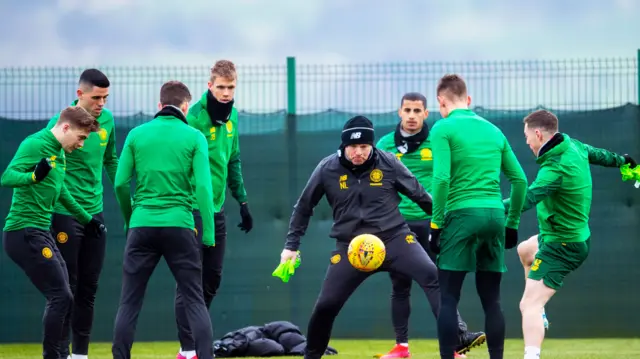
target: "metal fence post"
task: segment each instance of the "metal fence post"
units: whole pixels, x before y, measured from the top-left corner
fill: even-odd
[[[288,162],[287,170],[288,186],[288,211],[284,211],[284,223],[289,224],[288,216],[298,196],[297,181],[297,158],[296,151],[298,146],[297,141],[297,128],[296,109],[297,95],[296,86],[297,82],[296,77],[296,61],[295,57],[287,57],[287,102],[286,125],[287,160]],[[300,285],[294,281],[288,284],[290,306],[289,315],[292,322],[297,323],[301,318],[299,311],[300,296]]]
[[[637,90],[636,88],[637,94],[637,103],[639,107],[640,105],[640,49],[638,49],[637,52]]]

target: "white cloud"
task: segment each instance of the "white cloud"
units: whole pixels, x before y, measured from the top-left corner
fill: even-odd
[[[615,0],[614,3],[615,7],[625,12],[629,12],[629,14],[633,14],[635,16],[639,15],[638,14],[638,10],[640,10],[640,5],[638,1],[636,0]]]
[[[58,0],[49,4],[3,2],[3,12],[14,14],[0,24],[0,30],[13,29],[13,35],[0,38],[0,66],[165,66],[163,76],[187,77],[198,92],[203,84],[198,73],[220,58],[228,58],[247,69],[264,72],[260,65],[273,64],[283,70],[287,56],[295,56],[307,79],[299,84],[300,105],[310,112],[327,108],[386,110],[395,106],[394,97],[407,90],[431,91],[433,84],[433,69],[374,67],[352,67],[345,64],[356,63],[498,60],[635,56],[640,25],[636,18],[640,1],[616,0],[611,8],[594,2],[579,7],[563,2],[516,3],[499,0],[453,0],[449,4],[411,0],[395,3],[372,3],[362,0],[343,1],[337,0],[235,0],[190,0],[188,6],[169,0]],[[263,87],[248,79],[256,73],[243,77],[242,103],[257,110],[284,108],[286,89],[279,74],[268,87],[269,95],[260,95]],[[130,75],[141,81],[148,81],[152,99],[157,80],[144,73]],[[137,100],[132,106],[154,105],[155,101]],[[175,69],[198,65],[198,70],[174,71],[166,66]],[[409,73],[397,78],[385,72],[404,71]],[[535,94],[536,86],[519,91]],[[496,102],[495,95],[486,95],[487,101]],[[487,69],[478,76],[491,77]],[[336,65],[319,69],[312,65]],[[135,91],[121,86],[119,92]],[[119,103],[130,104],[124,96]]]

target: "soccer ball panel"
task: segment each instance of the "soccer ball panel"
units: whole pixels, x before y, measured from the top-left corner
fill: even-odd
[[[369,234],[363,234],[355,237],[350,243],[348,249],[348,259],[352,266],[358,270],[365,272],[370,272],[379,268],[384,262],[386,255],[386,249],[384,244],[377,236]]]

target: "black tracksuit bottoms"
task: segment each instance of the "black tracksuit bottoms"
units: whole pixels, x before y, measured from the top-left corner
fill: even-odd
[[[202,284],[205,306],[209,309],[214,298],[221,283],[227,233],[226,228],[225,214],[223,208],[221,211],[214,214],[215,238],[215,247],[205,247],[200,244],[202,263]],[[193,335],[186,316],[185,303],[183,296],[179,287],[177,287],[176,292],[174,308],[179,340],[182,351],[188,351],[195,350],[195,344]],[[197,243],[202,243],[202,219],[200,211],[193,212],[196,231]]]
[[[63,327],[73,301],[72,293],[70,288],[66,264],[59,251],[49,230],[45,230],[34,228],[27,228],[20,230],[3,232],[3,246],[7,256],[22,269],[33,284],[46,298],[46,305],[43,318],[43,359],[60,359],[62,354],[61,344],[63,336]]]
[[[94,316],[94,306],[100,275],[104,264],[106,244],[106,232],[98,236],[85,230],[85,226],[72,216],[60,214],[53,214],[51,232],[58,248],[66,264],[71,290],[74,296],[73,304],[70,309],[70,314],[65,321],[61,346],[61,357],[66,358],[69,354],[70,331],[72,335],[72,354],[88,355],[89,345]],[[104,223],[103,212],[92,216]]]
[[[161,257],[164,257],[180,289],[185,305],[186,317],[194,335],[196,355],[200,359],[213,359],[213,338],[211,320],[204,302],[201,280],[202,274],[201,256],[200,252],[201,244],[196,239],[195,233],[192,229],[173,227],[138,227],[129,229],[125,249],[123,263],[123,275],[121,296],[114,327],[114,337],[112,351],[114,359],[130,359],[136,326],[148,282]]]
[[[392,283],[391,307],[392,311],[392,321],[396,338],[396,343],[408,343],[408,326],[411,309],[410,297],[412,284],[413,281],[411,277],[395,272],[388,272]],[[435,264],[435,255],[428,250],[429,235],[430,229],[430,220],[423,220],[419,221],[406,221],[410,229],[416,235],[416,239],[429,256],[428,270],[434,276],[438,277],[438,270]],[[440,310],[440,289],[439,285],[429,287],[427,294],[428,300],[435,318],[438,318]],[[458,312],[457,316],[458,322],[458,333],[462,334],[468,331],[467,325]]]
[[[430,269],[432,262],[423,248],[415,239],[415,234],[408,230],[402,230],[389,238],[380,238],[385,242],[386,252],[385,261],[378,270],[371,272],[362,272],[356,269],[348,262],[347,255],[348,243],[337,241],[335,250],[330,254],[334,259],[329,265],[322,287],[309,321],[307,333],[307,345],[305,353],[305,359],[318,359],[324,354],[330,339],[333,323],[345,303],[360,284],[372,274],[383,271],[401,274],[410,278],[418,283],[424,291],[428,298],[434,289],[438,287],[437,272]],[[335,260],[336,255],[340,255],[339,260]]]

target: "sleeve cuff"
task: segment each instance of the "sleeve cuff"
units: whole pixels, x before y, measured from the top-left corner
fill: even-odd
[[[287,240],[287,241],[285,244],[285,249],[289,250],[296,251],[299,249],[300,243]]]
[[[86,213],[82,215],[80,219],[81,223],[84,225],[88,224],[92,219],[93,217],[87,213],[85,212]]]
[[[237,196],[235,197],[238,203],[241,204],[247,202],[248,202],[248,200],[247,195],[243,195],[241,196]]]

